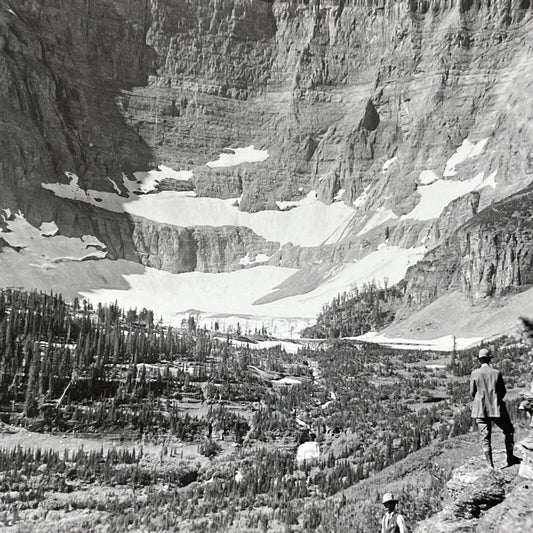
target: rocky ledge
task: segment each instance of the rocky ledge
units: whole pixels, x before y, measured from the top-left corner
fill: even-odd
[[[418,524],[414,531],[418,533],[464,533],[468,532],[491,533],[524,533],[533,531],[533,515],[532,511],[533,491],[533,480],[519,476],[519,466],[505,467],[505,454],[503,450],[494,453],[495,469],[488,468],[481,456],[475,457],[456,469],[447,484],[442,511]],[[516,453],[521,453],[518,445]]]

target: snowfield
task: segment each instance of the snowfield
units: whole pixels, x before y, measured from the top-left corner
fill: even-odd
[[[409,219],[424,220],[430,220],[439,217],[447,205],[454,200],[464,195],[488,186],[495,188],[496,184],[495,181],[496,171],[490,174],[485,180],[483,171],[468,181],[434,179],[432,175],[428,173],[432,171],[425,171],[420,175],[419,182],[420,184],[417,190],[421,197],[419,202],[412,211],[407,214],[402,216],[401,220]]]
[[[243,266],[247,266],[259,263],[264,263],[269,261],[271,257],[260,253],[255,256],[255,259],[250,258],[249,254],[248,254],[244,257],[239,260],[239,264]]]
[[[303,327],[310,324],[326,303],[339,293],[371,281],[394,284],[402,279],[408,267],[420,260],[426,251],[424,247],[405,249],[381,245],[380,249],[368,255],[356,263],[348,263],[335,268],[326,280],[311,291],[260,304],[254,303],[265,296],[276,292],[276,288],[284,282],[288,282],[297,269],[272,266],[258,266],[242,270],[218,274],[197,272],[175,274],[146,267],[143,273],[124,276],[130,289],[124,290],[102,289],[81,294],[93,302],[111,303],[117,300],[125,308],[144,307],[153,309],[156,315],[161,315],[167,322],[177,324],[193,310],[201,313],[201,322],[211,326],[216,320],[224,330],[239,323],[242,329],[253,329],[254,320],[259,330],[264,323],[274,333],[284,336],[290,336]]]
[[[229,341],[233,346],[241,347],[245,347],[256,350],[261,349],[268,349],[274,347],[282,349],[288,353],[295,354],[304,346],[292,342],[284,341],[269,341],[249,342],[241,341],[236,339],[230,338]],[[301,384],[300,380],[297,382]]]
[[[243,148],[228,148],[232,153],[221,153],[217,161],[210,161],[205,164],[211,168],[229,167],[236,166],[242,163],[264,162],[269,156],[268,152],[265,150],[256,150],[253,145]]]
[[[392,210],[381,207],[374,214],[365,224],[363,228],[358,232],[358,236],[362,235],[383,224],[388,221],[398,219],[398,217]]]
[[[337,233],[340,237],[354,215],[354,210],[340,201],[327,206],[318,199],[314,190],[302,201],[281,203],[285,211],[270,210],[251,213],[240,211],[236,205],[236,199],[222,199],[203,197],[197,197],[193,191],[178,192],[174,191],[166,191],[155,194],[134,194],[134,191],[147,190],[154,185],[153,176],[144,178],[139,184],[124,178],[124,184],[130,193],[128,197],[122,197],[117,194],[92,190],[83,191],[78,184],[78,177],[69,173],[70,184],[42,184],[43,188],[51,191],[57,196],[83,202],[115,212],[126,212],[132,215],[143,217],[156,222],[183,227],[204,226],[220,227],[229,225],[247,227],[267,240],[282,244],[291,243],[302,246],[317,246],[327,241],[331,243],[331,236]]]
[[[157,186],[162,180],[167,179],[178,181],[189,181],[193,176],[193,171],[176,171],[163,165],[159,165],[158,169],[155,169],[148,172],[135,172],[134,174],[136,181],[129,180],[124,176],[124,184],[130,193],[140,193],[145,194],[156,190]]]
[[[7,231],[0,230],[0,235],[11,247],[23,249],[20,252],[26,254],[31,261],[31,266],[54,268],[51,264],[63,261],[80,261],[88,259],[101,259],[106,257],[105,245],[93,236],[85,235],[80,238],[73,238],[60,235],[56,235],[58,228],[54,221],[43,223],[39,229],[30,224],[21,213],[15,215],[14,220],[6,219]]]
[[[128,199],[116,193],[111,193],[103,191],[90,190],[84,190],[79,187],[79,177],[73,173],[67,172],[65,174],[70,180],[68,184],[58,183],[41,183],[41,187],[52,192],[58,197],[86,203],[111,211],[120,213],[125,212],[124,203]],[[113,184],[115,191],[119,190],[117,184],[111,180]],[[124,177],[124,182],[130,181]]]
[[[439,179],[437,175],[434,171],[430,170],[425,170],[420,173],[418,181],[420,185],[429,185]]]
[[[252,213],[241,211],[235,205],[235,199],[224,200],[204,197],[196,198],[169,191],[153,195],[142,196],[136,201],[125,204],[127,211],[131,214],[148,218],[157,222],[185,227],[198,226],[241,226],[248,227],[258,235],[270,241],[278,242],[282,245],[290,242],[302,246],[318,246],[328,239],[339,227],[345,227],[353,215],[353,210],[342,203],[325,204],[317,199],[303,204],[286,211],[277,211],[269,210]]]
[[[380,335],[375,332],[369,332],[365,334],[357,337],[350,337],[350,339],[365,341],[399,349],[420,350],[449,351],[453,351],[454,347],[458,350],[465,349],[479,344],[483,339],[483,337],[455,338],[451,335],[429,340],[417,340],[401,338],[390,338]]]
[[[485,138],[476,143],[474,143],[466,139],[463,142],[457,149],[447,162],[443,174],[444,177],[449,177],[457,175],[456,166],[467,160],[481,155],[485,149],[489,139]]]

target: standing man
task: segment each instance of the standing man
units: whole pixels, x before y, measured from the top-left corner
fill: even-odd
[[[382,501],[387,510],[382,519],[381,533],[407,533],[407,528],[404,516],[394,510],[398,501],[391,493],[386,493],[383,497]]]
[[[519,463],[520,459],[513,454],[514,443],[514,428],[511,422],[503,399],[506,393],[506,389],[501,372],[489,365],[491,358],[490,349],[484,348],[479,351],[478,357],[481,367],[472,371],[470,379],[470,392],[473,400],[471,417],[476,419],[480,432],[486,459],[489,466],[494,469],[492,454],[491,439],[492,421],[503,431],[505,437],[505,444],[507,456],[507,466]]]

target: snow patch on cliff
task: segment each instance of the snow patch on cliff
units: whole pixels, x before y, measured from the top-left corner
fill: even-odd
[[[382,173],[386,173],[397,160],[398,159],[397,157],[393,157],[384,162],[384,163],[382,167]]]
[[[363,191],[353,202],[353,207],[356,209],[363,207],[368,201],[369,199],[369,194],[368,194],[371,187],[372,186],[366,186]]]
[[[265,150],[256,150],[253,145],[243,148],[228,148],[228,150],[234,153],[222,153],[217,160],[208,162],[205,164],[211,168],[229,167],[236,166],[242,163],[264,162],[269,156],[268,152]]]
[[[58,231],[58,227],[54,221],[50,221],[52,222],[43,222],[40,227],[39,229],[41,233],[42,236],[49,237],[56,235]]]
[[[419,202],[412,211],[407,214],[402,216],[401,220],[409,219],[424,220],[430,220],[439,217],[447,205],[454,200],[464,195],[487,186],[496,187],[495,178],[497,171],[493,171],[488,178],[484,179],[483,171],[471,179],[466,181],[448,180],[437,179],[430,182],[428,175],[425,176],[426,184],[421,183],[417,190],[421,197]]]
[[[270,260],[270,256],[268,256],[265,254],[257,254],[254,260],[248,255],[250,254],[245,254],[247,255],[239,260],[239,264],[243,266],[248,266],[253,264],[262,263],[268,262]]]
[[[326,205],[318,199],[315,191],[311,191],[305,199],[292,202],[279,202],[283,211],[268,210],[252,213],[240,211],[235,199],[224,200],[216,198],[199,197],[192,191],[166,191],[155,194],[134,194],[141,186],[147,191],[153,182],[148,181],[144,185],[127,180],[123,181],[129,192],[129,197],[123,197],[113,193],[91,190],[83,191],[78,184],[78,176],[67,172],[70,182],[66,184],[57,183],[51,184],[43,183],[42,187],[53,192],[56,196],[83,202],[115,212],[124,212],[158,222],[183,227],[206,226],[218,227],[223,226],[244,226],[270,241],[278,242],[282,245],[290,242],[303,246],[318,246],[325,241],[336,242],[332,237],[339,230],[344,230],[354,214],[353,209],[341,202]]]
[[[335,195],[333,200],[336,201],[341,201],[345,193],[345,189],[341,188]]]
[[[437,175],[434,171],[430,170],[423,170],[420,174],[418,180],[419,184],[424,185],[429,185],[439,179]]]
[[[307,194],[305,198],[299,200],[287,201],[276,201],[276,204],[279,209],[283,211],[298,207],[315,203],[318,199],[318,193],[313,190]]]
[[[10,245],[31,257],[34,266],[50,266],[49,263],[55,263],[63,261],[80,261],[88,259],[101,259],[106,257],[105,245],[93,236],[85,235],[80,238],[74,238],[57,235],[58,228],[54,221],[43,223],[39,229],[30,224],[20,212],[11,220],[6,220],[7,231],[0,230],[1,237]]]
[[[130,180],[124,177],[124,184],[130,193],[138,193],[145,194],[157,190],[157,186],[162,180],[166,179],[178,181],[189,181],[193,175],[193,171],[176,171],[169,167],[160,164],[158,168],[147,172],[135,172],[134,175],[137,180]]]
[[[461,144],[447,162],[445,168],[443,175],[445,177],[456,176],[456,166],[467,160],[478,156],[482,154],[487,144],[489,139],[486,138],[474,143],[466,139]]]
[[[58,183],[42,183],[41,187],[52,192],[58,197],[86,203],[111,211],[121,213],[125,211],[124,207],[124,203],[127,199],[116,194],[103,191],[90,190],[83,190],[79,185],[79,177],[73,173],[65,172],[65,174],[70,180],[68,184]]]

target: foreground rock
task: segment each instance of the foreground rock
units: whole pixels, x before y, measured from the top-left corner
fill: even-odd
[[[446,487],[445,503],[442,511],[418,524],[415,533],[486,532],[509,532],[518,533],[531,531],[533,526],[533,484],[518,475],[518,466],[505,467],[505,455],[503,451],[495,452],[495,469],[491,469],[486,466],[484,459],[480,456],[471,459],[465,464],[455,470]]]

